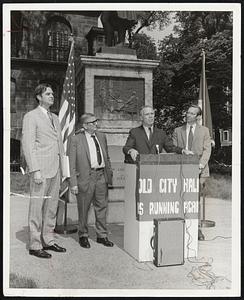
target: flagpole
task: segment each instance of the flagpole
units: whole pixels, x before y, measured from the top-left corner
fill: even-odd
[[[205,52],[203,48],[202,51],[202,74],[203,78],[202,83],[202,90],[203,94],[201,95],[203,95],[202,104],[202,117],[203,115],[202,121],[202,125],[204,126],[206,125],[205,114],[206,111],[205,110],[206,104],[205,106],[206,102],[206,92],[205,88],[206,90],[205,84],[206,80],[205,69]]]
[[[202,116],[202,125],[205,126],[207,125],[206,118],[207,109],[206,108],[206,92],[207,86],[206,82],[205,57],[205,51],[206,50],[202,49],[202,80],[201,84],[202,92]],[[205,181],[201,186],[200,191],[202,195],[203,200],[202,207],[202,212],[203,214],[202,219],[200,222],[200,226],[203,227],[213,227],[215,226],[215,222],[210,220],[206,220],[205,217],[206,201],[205,203],[206,198],[205,189]],[[200,194],[199,196],[199,201],[200,199]]]

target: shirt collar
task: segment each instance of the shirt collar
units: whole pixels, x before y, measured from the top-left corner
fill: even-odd
[[[194,131],[196,127],[196,123],[195,123],[191,125],[189,124],[187,122],[186,127],[186,129],[190,130],[190,126],[192,126],[192,127]]]
[[[48,112],[48,110],[47,110],[43,107],[39,105],[39,107],[44,114],[47,114]],[[50,112],[50,111],[49,110],[49,112]]]
[[[95,136],[96,136],[96,135],[95,131],[93,134],[91,134],[85,130],[84,131],[86,136],[90,137]]]
[[[147,133],[149,131],[149,127],[143,125],[143,127]],[[153,125],[150,127],[152,131],[153,133]]]

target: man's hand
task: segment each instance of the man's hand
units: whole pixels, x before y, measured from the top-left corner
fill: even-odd
[[[75,195],[79,194],[78,193],[78,186],[74,186],[70,188],[71,193]]]
[[[189,155],[194,155],[194,152],[193,152],[189,150],[183,149],[182,152],[182,154]]]
[[[39,171],[35,171],[33,175],[34,181],[36,184],[41,184],[43,181],[43,179],[40,171],[38,170]]]
[[[204,168],[205,167],[201,164],[199,164],[199,174],[201,174]]]
[[[132,150],[131,148],[128,152],[128,155],[129,153],[133,161],[136,161],[136,158],[139,153],[138,152],[138,151],[132,148]]]

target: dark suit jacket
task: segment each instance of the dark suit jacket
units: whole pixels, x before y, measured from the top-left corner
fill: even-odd
[[[201,173],[201,177],[208,177],[209,175],[209,170],[208,163],[211,153],[211,140],[208,127],[203,126],[197,124],[195,130],[193,139],[192,150],[194,153],[198,155],[199,159],[199,163],[201,163],[204,167],[204,168]],[[174,130],[173,137],[173,143],[177,146],[185,148],[186,146],[186,125],[182,125],[184,126],[178,127]]]
[[[133,148],[137,150],[140,154],[157,154],[157,150],[156,145],[160,146],[159,147],[159,153],[164,152],[164,150],[167,152],[175,152],[181,154],[182,152],[182,148],[174,146],[172,141],[166,134],[163,130],[156,127],[153,128],[153,133],[152,138],[150,143],[148,139],[145,131],[142,125],[138,127],[131,129],[125,145],[123,148],[123,151],[125,155],[125,162],[133,162],[130,155],[129,156],[128,151]]]
[[[90,179],[91,168],[90,157],[89,149],[86,137],[83,130],[76,135],[71,138],[71,143],[69,149],[70,171],[70,183],[71,187],[78,186],[81,191],[86,192],[89,185]],[[105,134],[100,132],[96,132],[96,136],[99,141],[104,159],[105,165],[105,171],[104,173],[106,182],[109,184],[112,184],[112,173],[110,160],[108,152],[107,140]]]

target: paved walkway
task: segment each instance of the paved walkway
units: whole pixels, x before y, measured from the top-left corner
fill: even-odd
[[[231,201],[207,198],[206,215],[208,219],[216,221],[216,226],[212,228],[203,228],[206,240],[199,242],[199,255],[197,260],[186,260],[184,265],[164,267],[157,267],[151,262],[139,263],[123,250],[123,225],[115,224],[109,224],[109,237],[116,245],[112,248],[107,248],[95,242],[95,232],[91,226],[91,249],[84,249],[79,246],[77,234],[66,235],[57,235],[58,243],[67,248],[67,253],[52,253],[52,259],[44,260],[29,255],[27,249],[28,234],[27,229],[27,218],[29,201],[28,197],[10,196],[10,272],[31,278],[37,283],[39,289],[64,289],[59,295],[72,295],[77,292],[80,296],[92,293],[117,295],[121,296],[135,292],[142,296],[154,293],[162,295],[166,292],[176,292],[180,290],[188,290],[189,296],[194,292],[203,294],[203,291],[217,291],[227,296],[232,284],[231,267],[231,246],[232,242],[231,217]],[[104,289],[103,292],[97,289]],[[65,289],[74,289],[70,291]],[[38,290],[34,291],[38,294]]]

